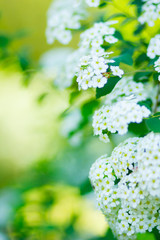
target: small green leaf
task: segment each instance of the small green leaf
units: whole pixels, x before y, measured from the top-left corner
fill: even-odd
[[[99,7],[100,8],[102,8],[106,6],[107,4],[107,2],[104,2],[100,4]]]
[[[150,110],[152,109],[152,103],[151,99],[146,99],[145,101],[141,101],[137,103],[141,106],[144,106]]]
[[[10,44],[11,40],[8,36],[4,35],[1,34],[0,37],[0,47],[5,48]]]
[[[132,57],[133,53],[133,49],[131,49],[127,51],[118,56],[113,58],[114,61],[115,59],[115,63],[112,65],[119,65],[121,62],[126,64],[129,65],[133,65],[133,61]]]
[[[122,21],[120,25],[122,26],[126,24],[135,20],[135,18],[133,17],[128,17]]]
[[[117,13],[115,14],[114,14],[109,17],[108,17],[106,21],[110,20],[110,19],[122,17],[124,18],[125,17],[126,19],[127,15],[123,13]]]
[[[146,24],[140,24],[136,27],[138,28],[134,31],[134,35],[138,35],[139,34],[143,31],[146,26]]]
[[[97,88],[96,91],[96,97],[97,99],[110,93],[113,89],[120,79],[119,77],[112,77],[110,78],[109,78],[107,82],[104,86],[103,88]]]
[[[146,54],[147,53],[143,53],[139,55],[135,60],[135,65],[138,66],[142,64],[143,63],[148,60],[148,58]]]
[[[153,80],[156,81],[160,81],[158,79],[159,73],[155,72],[154,74],[153,72]]]
[[[156,132],[160,132],[160,112],[158,112],[152,116],[148,119],[145,120],[147,127],[152,131],[156,133]]]
[[[99,105],[99,102],[98,101],[94,99],[95,100],[91,100],[87,102],[82,106],[81,111],[82,115],[84,119],[84,120],[88,121],[88,120],[95,110]]]
[[[122,62],[119,64],[119,67],[123,70],[125,74],[132,74],[133,71],[134,73],[134,68],[130,65],[126,64]]]
[[[120,40],[124,40],[122,34],[121,35],[120,31],[116,30],[114,34],[114,36]]]
[[[150,71],[146,72],[137,72],[134,76],[134,81],[138,82],[141,81],[139,82],[144,82],[148,81],[150,76],[151,76],[152,72],[148,72]]]

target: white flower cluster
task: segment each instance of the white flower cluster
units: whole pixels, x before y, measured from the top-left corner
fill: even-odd
[[[93,27],[87,30],[83,33],[81,34],[80,39],[81,39],[79,45],[79,52],[81,52],[83,56],[80,60],[80,64],[78,65],[77,74],[77,80],[79,87],[79,89],[81,89],[85,90],[92,87],[95,88],[101,88],[106,84],[111,72],[114,76],[118,76],[121,77],[125,73],[117,66],[109,66],[111,65],[109,64],[114,63],[114,60],[108,59],[110,54],[113,52],[105,52],[104,48],[101,46],[104,44],[106,45],[107,43],[111,44],[116,42],[119,40],[113,36],[114,32],[115,32],[115,28],[110,27],[110,25],[115,23],[118,21],[110,21],[105,23],[99,22],[101,23],[95,23]]]
[[[136,239],[136,233],[143,233],[147,231],[151,232],[156,226],[160,232],[160,178],[158,173],[160,169],[160,135],[152,133],[143,138],[131,138],[122,143],[113,150],[111,157],[103,156],[96,161],[92,166],[90,170],[89,177],[95,191],[96,197],[98,202],[98,206],[106,217],[111,228],[116,237],[121,240],[127,240]]]
[[[157,61],[156,60],[154,64],[155,70],[159,73],[160,73],[160,56]],[[159,82],[160,80],[160,76],[159,74],[158,78]]]
[[[87,14],[86,9],[86,4],[83,3],[83,1],[67,0],[68,1],[60,0],[54,0],[51,5],[48,11],[48,15],[47,24],[46,34],[47,40],[49,44],[53,43],[56,39],[63,44],[67,44],[71,41],[72,37],[71,30],[78,29],[80,28],[80,21],[84,19],[85,18]]]
[[[80,60],[80,65],[78,69],[77,76],[77,80],[79,87],[79,89],[81,89],[85,90],[92,87],[95,88],[101,88],[107,83],[108,77],[109,77],[111,73],[115,76],[123,77],[121,76],[125,73],[117,66],[111,66],[111,63],[114,63],[114,60],[108,59],[110,53],[107,53],[107,52],[102,55],[98,56],[94,56],[90,55],[82,57]]]
[[[137,151],[137,159],[139,166],[139,179],[141,179],[140,187],[144,190],[147,190],[152,196],[160,198],[160,135],[158,134],[150,133],[150,134],[141,139],[138,146]]]
[[[75,75],[75,70],[79,62],[79,57],[80,59],[81,54],[79,50],[73,51],[73,49],[66,47],[61,47],[63,48],[59,48],[51,50],[42,55],[40,59],[40,63],[42,70],[45,74],[47,76],[52,79],[54,79],[54,85],[60,89],[63,89],[71,86],[73,79]]]
[[[87,30],[83,32],[80,36],[80,41],[79,46],[81,50],[82,51],[86,54],[84,55],[91,54],[103,54],[104,52],[103,46],[102,48],[101,45],[108,43],[112,44],[118,41],[119,40],[112,35],[115,33],[115,28],[109,26],[118,22],[116,21],[106,21],[108,22],[103,22],[95,23],[94,26]]]
[[[152,59],[153,59],[157,56],[159,56],[158,60],[157,61],[156,60],[154,64],[155,70],[159,73],[160,73],[160,34],[158,34],[153,38],[151,39],[147,50],[147,56]],[[160,75],[159,75],[158,79],[160,82]]]
[[[152,59],[153,59],[157,56],[160,56],[160,34],[158,34],[153,38],[151,39],[147,50],[147,56]]]
[[[133,77],[123,77],[116,85],[110,94],[106,95],[105,99],[105,103],[108,105],[110,105],[114,103],[119,101],[126,100],[126,96],[127,97],[129,98],[130,96],[134,98],[135,98],[136,102],[142,101],[146,99],[148,94],[146,93],[148,90],[146,91],[144,84],[140,83],[137,83],[133,81]]]
[[[160,19],[160,0],[142,0],[145,2],[143,6],[142,5],[142,9],[143,13],[142,14],[138,19],[141,24],[148,23],[148,25],[152,27],[157,19]]]
[[[95,135],[100,135],[100,140],[107,142],[109,140],[106,134],[106,132],[116,133],[117,131],[121,135],[127,133],[129,123],[134,123],[132,122],[138,123],[142,122],[143,118],[149,116],[150,112],[145,106],[141,106],[137,104],[140,101],[145,100],[147,96],[141,83],[136,83],[131,80],[131,78],[124,78],[118,82],[113,91],[106,98],[106,105],[104,105],[98,110],[94,113],[92,126],[93,126]]]

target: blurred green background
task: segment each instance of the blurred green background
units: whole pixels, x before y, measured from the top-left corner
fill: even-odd
[[[45,36],[46,20],[46,14],[50,4],[51,0],[0,0],[0,7],[0,171],[0,240],[51,240],[101,240],[106,239],[110,240],[114,238],[108,227],[103,215],[97,210],[93,192],[88,179],[88,173],[92,163],[103,154],[110,153],[113,144],[106,145],[93,136],[91,121],[92,113],[97,106],[90,92],[79,97],[77,103],[70,105],[70,90],[60,91],[53,86],[53,79],[49,79],[40,68],[39,59],[44,52],[60,46],[57,42],[52,46],[47,45]],[[70,128],[70,118],[64,120],[77,109],[81,112],[82,118],[75,128],[67,136],[63,133]],[[109,7],[108,14],[119,12],[123,9],[133,15],[135,14],[135,6],[127,7],[127,0],[115,1],[120,6],[120,10],[114,6]],[[128,39],[132,36],[133,27],[124,25],[121,30]],[[79,33],[77,33],[70,45],[74,48],[77,44]],[[95,20],[100,18],[104,11],[103,9],[94,14]],[[152,240],[152,235],[148,237],[139,237],[138,239]],[[85,127],[79,138],[79,129],[81,125]],[[130,25],[135,26],[134,21]],[[80,139],[75,145],[76,139]],[[115,143],[121,140],[115,139]]]
[[[65,137],[60,134],[63,123],[62,113],[69,107],[69,93],[66,91],[61,92],[53,87],[52,80],[47,78],[41,71],[38,63],[41,55],[46,51],[52,48],[52,46],[47,45],[45,36],[46,20],[46,13],[51,1],[49,0],[22,0],[0,0],[0,7],[0,120],[0,167],[1,171],[0,176],[0,240],[15,239],[19,240],[22,239],[53,239],[57,240],[62,239],[88,239],[103,236],[107,230],[107,224],[100,212],[96,210],[96,205],[93,199],[93,193],[88,193],[92,190],[88,180],[88,174],[90,166],[101,153],[105,153],[106,149],[105,145],[99,143],[97,139],[92,138],[92,132],[91,127],[87,127],[87,136],[85,142],[83,141],[77,146],[72,146]],[[97,144],[99,147],[99,153],[94,149]],[[70,45],[76,45],[76,41]],[[57,42],[54,47],[59,46]]]

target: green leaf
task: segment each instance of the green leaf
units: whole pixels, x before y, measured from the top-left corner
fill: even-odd
[[[154,228],[153,231],[154,236],[156,240],[159,240],[160,238],[160,234],[158,230],[159,229]],[[150,239],[149,238],[149,240],[150,240]],[[152,240],[152,239],[151,238],[151,240]]]
[[[141,106],[144,106],[150,110],[152,109],[152,103],[151,99],[146,99],[145,101],[141,101],[137,103]]]
[[[113,77],[109,78],[106,84],[105,84],[103,88],[97,88],[96,91],[96,97],[97,99],[110,93],[113,89],[117,83],[120,79],[119,77]]]
[[[148,119],[145,120],[147,127],[152,131],[156,133],[158,132],[159,134],[160,130],[160,112],[158,112],[152,116]]]
[[[110,0],[103,0],[105,1],[101,1],[100,5],[97,7],[101,8],[105,7],[107,4],[108,3],[112,1]]]
[[[135,20],[135,18],[133,17],[128,17],[122,21],[120,25],[122,26],[126,24]]]
[[[122,62],[119,64],[119,66],[123,71],[124,69],[125,75],[127,73],[128,74],[132,74],[132,73],[134,70],[135,69],[131,66]]]
[[[136,123],[131,123],[129,124],[129,128],[128,128],[130,132],[132,132],[137,135],[139,136],[143,136],[147,134],[149,133],[147,132],[149,132],[145,122],[145,120],[142,121],[142,122],[138,124]]]
[[[87,102],[82,106],[81,111],[83,117],[87,122],[89,118],[91,115],[92,117],[92,115],[95,110],[99,105],[99,102],[98,101],[94,99],[95,100],[89,100],[91,101]]]
[[[80,91],[74,91],[70,94],[69,103],[72,104],[73,104],[78,97],[79,97],[80,93]]]
[[[133,53],[133,49],[129,49],[129,50],[116,57],[113,58],[114,61],[115,59],[115,63],[112,65],[119,65],[121,62],[126,64],[129,65],[133,65],[133,61],[132,57]]]
[[[137,240],[155,240],[153,233],[150,233],[149,232],[145,233],[137,234]]]
[[[88,178],[80,185],[80,194],[83,195],[84,195],[92,191],[93,190],[90,182]]]
[[[140,24],[136,27],[138,28],[134,31],[134,35],[138,35],[139,34],[143,31],[146,26],[146,24]]]
[[[106,21],[110,20],[110,19],[122,17],[125,18],[123,17],[127,18],[127,15],[123,13],[116,13],[112,15],[106,19]]]
[[[47,97],[48,93],[44,93],[42,94],[38,97],[37,101],[39,104],[43,102],[43,100]]]
[[[146,72],[138,72],[135,74],[133,79],[135,80],[133,81],[140,82],[138,81],[143,82],[144,82],[148,81],[150,76],[151,76],[152,72],[148,72],[150,71]]]
[[[139,55],[135,60],[135,66],[138,66],[142,64],[143,63],[148,60],[148,58],[146,54],[147,53],[143,53]]]
[[[11,40],[8,36],[1,34],[0,37],[0,47],[5,48],[10,44]]]
[[[114,34],[114,36],[120,40],[124,40],[122,35],[117,29]]]
[[[137,7],[137,12],[139,16],[142,10],[142,6],[144,2],[141,0],[131,0],[129,3],[129,4],[134,5],[138,6]]]
[[[159,74],[160,73],[156,72],[154,73],[153,74],[153,80],[159,82],[158,78]]]

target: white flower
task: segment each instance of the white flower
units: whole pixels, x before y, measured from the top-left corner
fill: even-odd
[[[114,32],[115,32],[115,28],[111,28],[109,25],[117,23],[116,21],[107,21],[109,22],[104,22],[96,23],[89,29],[88,29],[81,34],[80,37],[80,41],[79,46],[82,51],[84,51],[84,54],[102,55],[104,52],[104,50],[102,46],[105,41],[105,37],[107,39],[106,42],[112,44],[118,41],[118,39],[113,36]]]
[[[159,19],[160,19],[160,4],[159,0],[151,0],[147,1],[143,1],[146,2],[142,7],[142,14],[138,19],[141,24],[148,23],[148,24],[150,27],[154,26],[156,20]]]
[[[100,0],[86,0],[86,3],[91,7],[98,7],[100,3]]]
[[[99,207],[107,219],[108,223],[118,240],[124,240],[136,239],[137,233],[143,233],[147,231],[151,232],[156,227],[159,231],[159,221],[160,213],[159,209],[160,203],[160,184],[159,176],[160,156],[160,134],[155,134],[151,133],[143,138],[131,138],[120,144],[113,150],[111,157],[103,156],[98,159],[91,167],[89,175],[90,180],[94,188]],[[153,166],[158,167],[157,174],[152,172]],[[147,160],[147,164],[148,172],[143,170],[143,166],[146,165]],[[145,189],[142,188],[142,184],[145,179]],[[151,179],[158,181],[156,185]],[[157,155],[159,151],[159,155]]]
[[[99,139],[105,143],[108,143],[110,141],[107,134],[103,134],[101,135],[100,135]]]
[[[115,76],[119,76],[121,78],[124,73],[123,69],[122,71],[118,66],[112,66],[110,67],[113,75]]]
[[[147,49],[147,56],[152,59],[153,59],[157,56],[160,56],[160,34],[158,34],[153,38],[151,39],[149,45]]]
[[[106,42],[111,43],[115,43],[119,40],[113,36],[106,36],[105,39]]]
[[[47,26],[46,33],[47,41],[49,44],[53,43],[56,39],[63,44],[67,44],[71,41],[72,37],[71,30],[80,28],[80,21],[84,19],[87,15],[86,9],[87,5],[82,1],[76,2],[78,1],[73,0],[69,0],[65,1],[61,0],[54,0],[51,5],[48,11],[47,18]]]
[[[101,107],[98,111],[96,111],[93,117],[93,123],[92,125],[94,129],[94,134],[96,135],[100,135],[104,131],[102,130],[107,130],[111,132],[112,133],[118,132],[118,134],[122,135],[126,133],[127,133],[129,123],[134,122],[138,122],[136,123],[142,122],[143,118],[149,116],[150,112],[145,106],[141,106],[137,104],[134,100],[124,100],[111,104],[113,105],[105,105]]]
[[[104,78],[102,74],[100,74],[93,77],[93,85],[92,86],[96,88],[96,87],[101,88],[107,83],[107,79],[105,76]]]

